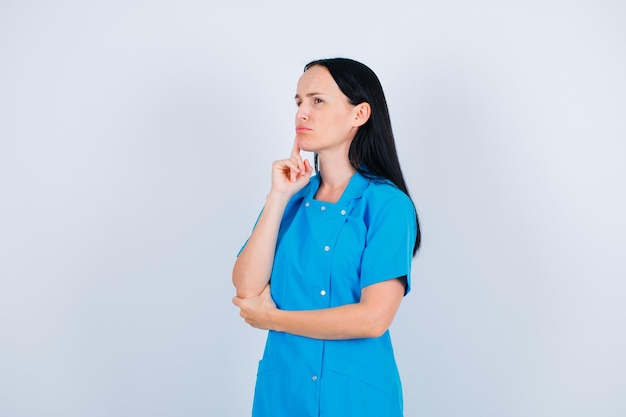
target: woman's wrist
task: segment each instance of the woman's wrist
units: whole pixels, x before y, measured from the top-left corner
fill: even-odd
[[[280,325],[280,318],[282,311],[275,307],[268,311],[269,324],[269,330],[271,330],[279,332],[283,331]]]
[[[291,195],[281,192],[272,190],[267,194],[266,199],[266,203],[273,203],[287,206],[286,205],[290,199]]]

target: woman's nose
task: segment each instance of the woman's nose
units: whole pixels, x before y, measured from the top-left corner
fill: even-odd
[[[308,119],[308,110],[306,109],[304,104],[301,104],[298,108],[297,112],[296,113],[296,119],[300,120],[304,120]]]

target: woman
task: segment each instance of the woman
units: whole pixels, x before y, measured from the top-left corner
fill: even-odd
[[[232,300],[247,323],[256,328],[269,330],[263,359],[259,362],[252,417],[351,416],[397,417],[403,415],[402,391],[388,329],[403,297],[410,289],[410,273],[412,258],[419,246],[420,236],[416,212],[403,178],[396,151],[386,101],[378,77],[366,66],[350,59],[334,58],[308,63],[297,85],[296,135],[291,158],[273,162],[271,188],[260,216],[250,237],[240,252],[233,269],[233,281],[238,295]],[[301,150],[314,152],[316,175],[312,176],[313,167],[299,155]]]

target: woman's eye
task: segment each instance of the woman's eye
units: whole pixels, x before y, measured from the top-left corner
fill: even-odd
[[[314,98],[314,102],[315,104],[319,104],[323,103],[323,100],[319,98]]]

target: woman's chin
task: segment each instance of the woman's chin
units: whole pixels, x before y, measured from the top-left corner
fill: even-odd
[[[300,149],[301,151],[308,152],[316,152],[315,149],[314,149],[310,147],[301,146]]]
[[[300,139],[298,141],[298,147],[299,147],[301,151],[310,152],[315,152],[314,146],[313,148],[308,141]]]

